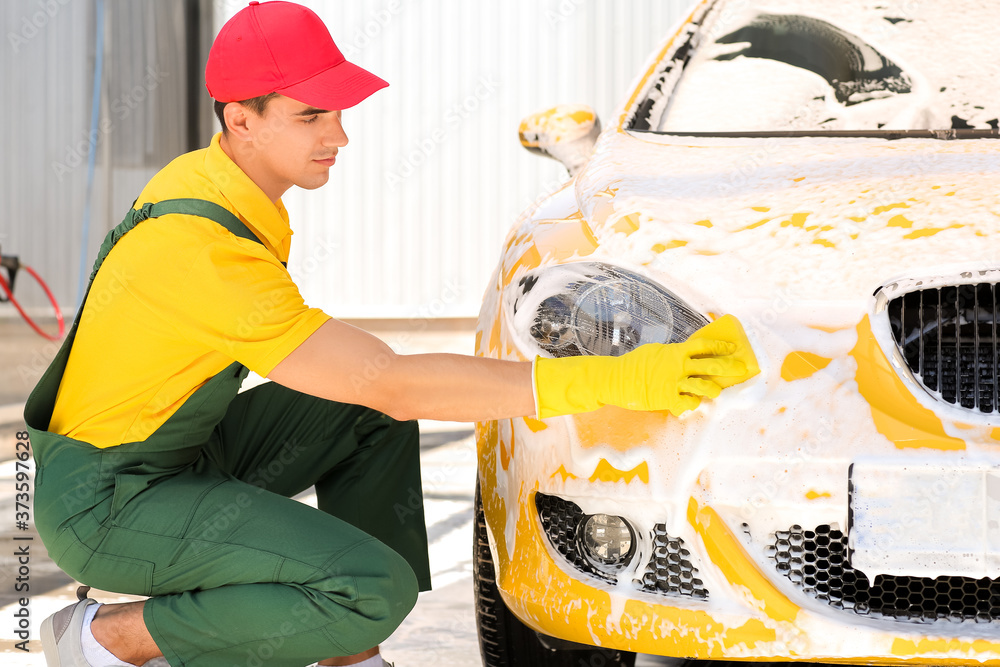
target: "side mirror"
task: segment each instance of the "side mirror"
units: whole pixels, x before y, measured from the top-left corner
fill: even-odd
[[[570,176],[574,176],[587,161],[592,151],[602,127],[595,111],[587,105],[561,105],[528,116],[522,120],[519,129],[519,137],[522,145],[529,151],[558,160],[568,169]]]

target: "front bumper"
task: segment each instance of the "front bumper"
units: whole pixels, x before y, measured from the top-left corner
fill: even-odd
[[[922,624],[859,616],[831,606],[779,572],[784,553],[768,559],[750,536],[710,506],[691,498],[683,518],[693,561],[703,577],[707,597],[642,590],[633,578],[645,568],[641,563],[635,573],[623,573],[616,582],[603,581],[575,570],[546,537],[534,503],[535,489],[522,488],[523,498],[500,523],[490,519],[505,506],[503,499],[484,490],[484,507],[489,525],[498,586],[508,608],[526,624],[543,634],[574,642],[650,654],[701,659],[757,659],[807,661],[833,661],[860,664],[895,664],[905,662],[944,664],[983,664],[1000,660],[1000,635],[997,624],[958,624],[945,620]],[[511,554],[495,536],[496,527],[513,522],[516,545]],[[483,428],[479,437],[489,437],[489,428]],[[626,511],[619,502],[616,511]]]

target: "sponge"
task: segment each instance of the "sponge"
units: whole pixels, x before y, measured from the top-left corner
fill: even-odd
[[[726,341],[734,344],[738,347],[732,355],[746,364],[746,373],[741,376],[708,376],[713,381],[725,388],[741,383],[760,373],[759,365],[741,324],[735,316],[726,314],[700,329],[690,336],[689,340],[704,338]]]

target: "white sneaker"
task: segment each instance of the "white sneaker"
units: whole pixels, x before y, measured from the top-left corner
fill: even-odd
[[[86,597],[91,587],[80,586],[77,591],[79,602],[73,604],[48,617],[42,622],[40,632],[44,654],[48,667],[92,667],[84,656],[82,646],[82,628],[86,610],[90,605],[97,604],[96,600]]]

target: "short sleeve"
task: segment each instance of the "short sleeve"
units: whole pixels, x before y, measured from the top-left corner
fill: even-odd
[[[192,260],[187,271],[180,272],[174,285],[162,285],[136,296],[154,312],[163,314],[181,337],[204,345],[236,360],[262,376],[266,376],[289,354],[330,318],[321,309],[308,307],[286,269],[258,243],[233,238],[209,242]]]

